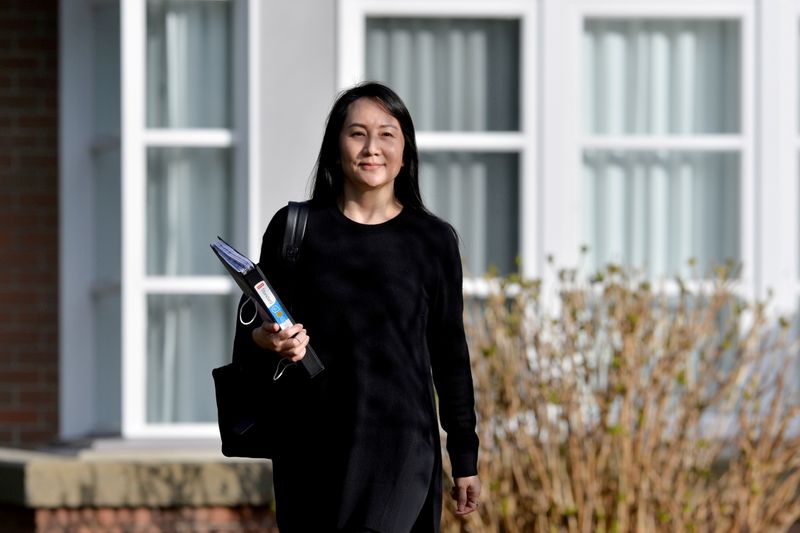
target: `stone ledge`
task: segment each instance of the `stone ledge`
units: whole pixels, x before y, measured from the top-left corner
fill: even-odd
[[[268,504],[273,500],[271,466],[270,461],[225,458],[219,452],[167,449],[162,452],[152,449],[142,451],[118,450],[113,453],[68,455],[0,448],[0,504],[38,508],[87,507],[169,507],[192,506],[256,506]]]

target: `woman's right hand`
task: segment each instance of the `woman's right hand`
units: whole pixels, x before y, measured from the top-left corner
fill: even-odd
[[[301,324],[296,324],[282,331],[277,323],[264,321],[259,328],[253,330],[252,335],[253,341],[262,348],[275,352],[281,356],[294,362],[301,360],[304,356],[306,352],[306,348],[309,342],[309,338],[306,331]]]

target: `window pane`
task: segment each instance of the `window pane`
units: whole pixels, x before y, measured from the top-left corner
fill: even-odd
[[[519,22],[515,20],[388,18],[367,18],[366,78],[383,81],[395,89],[410,109],[417,129],[444,131],[511,131],[519,129],[519,59]]]
[[[231,235],[233,224],[233,182],[229,150],[212,148],[148,148],[147,204],[147,275],[198,275],[223,274],[222,267],[209,248],[209,243],[217,236]]]
[[[231,2],[221,1],[147,0],[147,126],[180,128],[207,127],[231,127],[231,73],[232,69],[231,20]]]
[[[584,156],[584,184],[586,217],[584,221],[585,241],[590,247],[588,267],[592,270],[603,268],[609,262],[640,269],[648,276],[656,278],[666,276],[707,277],[711,269],[731,259],[740,261],[740,157],[735,153],[627,152],[589,151]],[[698,262],[694,269],[687,264],[692,257]]]
[[[584,28],[584,113],[587,132],[597,134],[671,134],[738,133],[740,129],[741,69],[740,24],[734,20],[627,20],[587,19]]]
[[[148,295],[147,365],[147,423],[172,423],[211,422],[216,421],[215,398],[211,375],[211,370],[230,361],[236,301],[229,295]]]
[[[482,275],[491,267],[496,267],[502,274],[516,271],[516,259],[518,252],[518,154],[436,152],[438,153],[420,154],[420,186],[423,198],[429,209],[449,222],[456,228],[460,236],[466,276]]]

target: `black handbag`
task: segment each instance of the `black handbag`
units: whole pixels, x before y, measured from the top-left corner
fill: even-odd
[[[241,357],[237,357],[237,343],[234,341],[233,362],[212,370],[216,399],[218,422],[222,444],[222,454],[227,457],[272,458],[275,449],[273,417],[270,415],[272,407],[277,405],[275,398],[275,388],[271,382],[274,375],[265,368],[263,372],[255,372],[244,369],[241,363]],[[307,202],[289,202],[286,228],[282,249],[282,257],[286,264],[288,273],[293,274],[305,231],[309,207]],[[239,321],[236,326],[238,331],[241,320],[241,309],[248,301],[243,298],[239,305]]]

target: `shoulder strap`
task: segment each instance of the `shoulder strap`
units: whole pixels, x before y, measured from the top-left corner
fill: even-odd
[[[288,207],[287,220],[282,250],[282,256],[290,268],[295,264],[299,256],[300,249],[305,232],[309,208],[308,202],[289,202]]]

